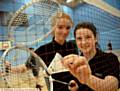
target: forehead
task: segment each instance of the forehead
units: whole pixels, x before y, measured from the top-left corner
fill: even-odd
[[[91,36],[94,35],[92,31],[90,29],[84,28],[80,28],[82,29],[77,29],[76,32],[76,36],[80,36],[91,35]]]
[[[66,18],[60,18],[56,20],[56,25],[62,25],[71,26],[72,24],[70,20]]]

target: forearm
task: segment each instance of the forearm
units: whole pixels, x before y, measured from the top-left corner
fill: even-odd
[[[118,87],[118,81],[115,77],[111,76],[107,76],[105,79],[101,79],[92,75],[91,75],[87,83],[85,84],[87,85],[95,91],[117,91]]]
[[[11,72],[14,73],[22,73],[26,71],[27,71],[27,67],[24,65],[20,65],[16,67],[11,67]]]

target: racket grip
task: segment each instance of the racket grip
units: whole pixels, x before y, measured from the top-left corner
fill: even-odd
[[[52,75],[51,74],[51,72],[49,72],[49,71],[46,67],[45,71],[48,76]]]
[[[75,83],[72,83],[68,84],[70,87],[72,87],[76,86]]]

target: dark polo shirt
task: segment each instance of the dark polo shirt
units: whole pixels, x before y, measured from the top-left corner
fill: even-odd
[[[97,52],[95,56],[90,60],[89,59],[89,64],[92,72],[92,76],[93,75],[101,79],[105,79],[105,77],[109,75],[109,76],[113,76],[117,78],[120,83],[119,72],[119,62],[117,56],[112,53],[106,53],[101,51],[97,49]],[[78,83],[79,85],[79,90],[77,91],[91,91],[91,89],[86,85]],[[109,82],[108,83],[109,85]],[[105,84],[104,85],[105,87]]]
[[[52,41],[49,43],[39,47],[35,52],[37,54],[41,57],[48,67],[49,65],[53,59],[56,53],[58,53],[63,57],[69,54],[77,54],[77,52],[76,47],[74,43],[70,41],[66,42],[62,45],[58,44],[57,42],[53,40],[54,41]]]
[[[54,39],[52,41],[44,45],[39,47],[35,52],[38,56],[40,56],[47,66],[49,66],[49,65],[53,59],[56,53],[58,53],[63,57],[70,54],[78,54],[77,51],[76,46],[73,42],[69,41],[64,41],[66,42],[62,45],[58,44]],[[63,81],[69,83],[70,80],[75,79],[69,72],[60,72],[62,73],[57,73],[52,75],[53,78],[57,80]],[[36,62],[32,59],[31,61],[26,63],[26,65],[28,68],[32,68],[34,76],[37,76],[38,74],[39,68],[37,67],[41,64],[38,62]],[[68,85],[65,85],[57,82],[53,82],[54,90],[55,91],[60,91],[64,90],[65,91],[69,91],[68,89]]]

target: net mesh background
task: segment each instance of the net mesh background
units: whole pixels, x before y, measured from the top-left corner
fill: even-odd
[[[8,26],[8,24],[11,18],[18,9],[22,6],[29,2],[31,0],[24,0],[24,2],[22,2],[19,0],[4,0],[0,1],[0,24],[0,41],[3,42],[8,40],[12,38],[14,38],[14,43],[12,40],[11,45],[12,47],[18,43],[22,43],[23,42],[27,44],[27,43],[35,40],[39,38],[44,35],[44,34],[50,30],[50,25],[48,22],[48,27],[45,23],[47,22],[48,18],[48,16],[45,16],[39,15],[41,11],[42,12],[46,13],[48,11],[46,11],[47,9],[43,10],[40,9],[39,3],[28,8],[23,12],[21,14],[19,18],[19,15],[16,19],[17,22],[17,19],[23,19],[22,25],[21,23],[18,29],[18,27],[14,30],[16,31],[9,31]],[[117,17],[101,9],[96,7],[97,6],[90,5],[86,3],[81,3],[83,4],[78,4],[78,6],[74,8],[71,8],[67,6],[63,5],[61,5],[63,9],[63,11],[69,14],[73,20],[74,22],[74,27],[78,22],[86,21],[94,23],[97,29],[99,40],[99,44],[101,49],[105,51],[108,49],[107,46],[107,45],[110,39],[112,43],[113,50],[115,50],[115,53],[118,57],[120,61],[120,51],[119,53],[120,45],[120,17]],[[47,37],[47,38],[40,42],[38,42],[32,45],[27,46],[29,47],[32,47],[36,49],[40,46],[49,42],[52,40],[52,36]],[[109,2],[109,0],[103,0],[114,6],[120,8],[118,4],[120,3],[118,0],[113,1]],[[71,31],[67,39],[68,40],[74,40],[73,32],[74,28],[73,26],[73,30],[72,28]],[[54,6],[48,14],[53,13],[57,6]],[[4,51],[5,50],[0,49],[0,55],[2,55]],[[13,23],[12,26],[14,26],[18,24],[19,23]],[[40,24],[38,20],[39,20],[43,19],[44,17],[44,21],[40,21]],[[41,33],[40,30],[44,30],[45,31]],[[45,7],[44,5],[41,7]],[[23,31],[26,30],[28,31]],[[24,21],[25,19],[25,23]],[[1,61],[0,63],[1,65]],[[49,7],[48,9],[49,10]]]

